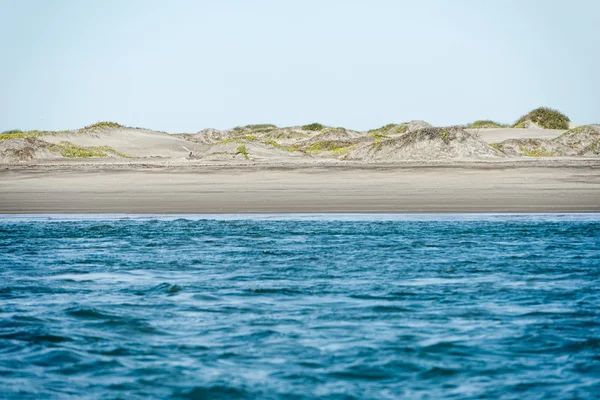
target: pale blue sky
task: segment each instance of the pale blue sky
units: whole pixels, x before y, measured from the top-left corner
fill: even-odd
[[[0,0],[0,129],[74,129],[103,119],[172,132],[194,132],[207,127],[225,128],[254,123],[273,123],[283,126],[315,122],[361,130],[413,119],[422,119],[436,125],[462,124],[479,118],[511,122],[537,105],[559,108],[579,124],[600,122],[600,1],[594,0],[412,0],[315,1],[169,0]]]

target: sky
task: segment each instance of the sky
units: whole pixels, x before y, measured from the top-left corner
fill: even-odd
[[[170,132],[195,132],[205,128],[225,129],[246,124],[267,123],[288,126],[314,122],[360,130],[417,119],[439,126],[461,124],[484,118],[510,123],[533,108],[547,106],[561,110],[578,124],[600,123],[600,1],[594,0],[297,0],[89,0],[0,0],[0,132],[9,129],[71,130],[103,120]]]

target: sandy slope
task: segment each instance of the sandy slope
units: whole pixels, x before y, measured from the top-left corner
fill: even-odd
[[[206,147],[199,144],[193,144],[179,137],[170,134],[141,129],[120,128],[116,129],[99,130],[88,132],[75,133],[66,135],[46,136],[41,137],[42,140],[52,143],[57,143],[63,141],[67,141],[79,146],[108,146],[131,157],[186,157],[189,153],[184,146],[192,150],[200,148],[206,149]]]

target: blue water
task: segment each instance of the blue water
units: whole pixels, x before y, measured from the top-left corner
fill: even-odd
[[[114,216],[0,217],[0,398],[20,399],[70,398],[131,399],[161,398],[223,399],[352,399],[419,398],[598,399],[600,392],[600,215],[369,216],[318,216],[128,217]]]

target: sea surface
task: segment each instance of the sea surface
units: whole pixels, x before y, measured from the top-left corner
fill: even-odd
[[[600,214],[586,215],[308,215],[76,216],[0,216],[0,399],[166,399],[395,399],[600,399]]]

